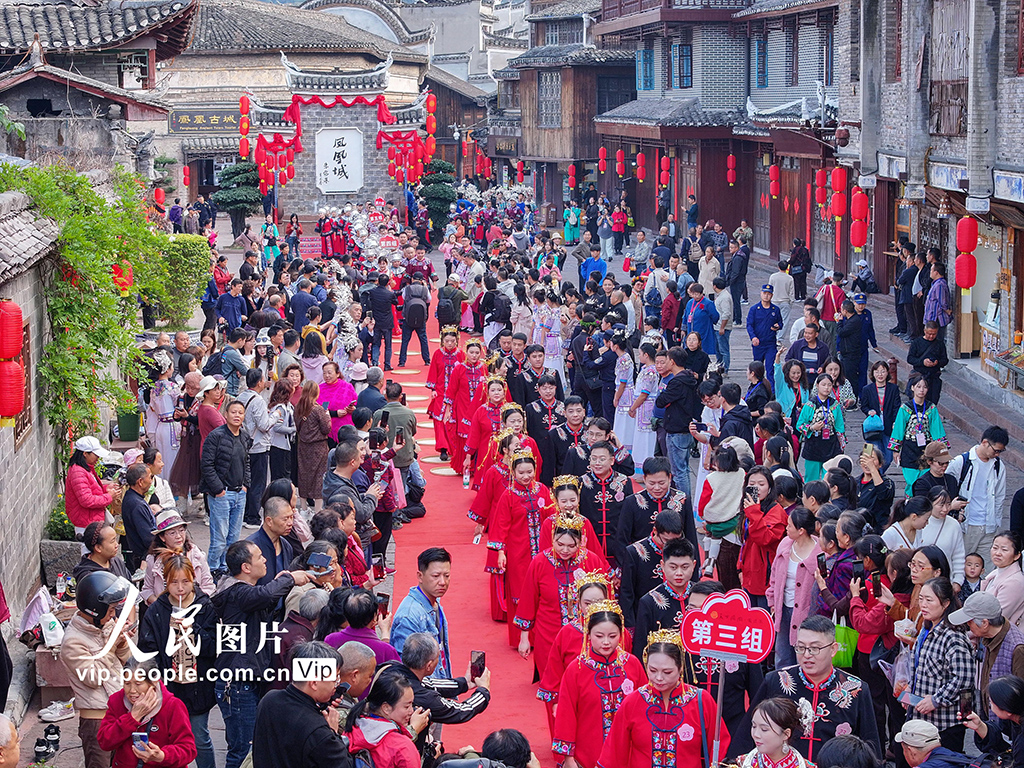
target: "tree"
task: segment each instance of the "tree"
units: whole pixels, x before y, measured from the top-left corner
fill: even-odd
[[[433,228],[432,242],[440,243],[443,238],[443,233],[449,221],[450,211],[450,205],[458,199],[455,189],[454,165],[443,160],[434,160],[425,166],[426,174],[423,178],[423,185],[420,190],[420,194],[424,199],[429,212]]]
[[[198,305],[198,300],[205,288],[210,269],[210,249],[206,238],[200,235],[177,234],[168,237],[163,249],[165,254],[168,277],[160,304],[161,312],[166,319],[170,328],[185,328]]]
[[[218,209],[229,214],[231,221],[233,238],[239,237],[244,230],[246,217],[254,214],[262,210],[262,199],[259,193],[259,179],[256,165],[248,161],[240,161],[221,170],[219,182],[222,188],[213,194],[212,199]]]

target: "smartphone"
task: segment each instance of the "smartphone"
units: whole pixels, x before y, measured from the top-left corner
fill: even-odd
[[[404,438],[404,427],[397,427],[396,432],[396,436],[403,436]]]
[[[380,593],[376,595],[377,609],[380,616],[387,616],[389,609],[390,595],[385,593]]]
[[[881,588],[880,573],[876,572],[871,575],[872,589],[873,596],[877,599],[881,596]]]
[[[135,749],[143,750],[149,741],[149,735],[145,732],[133,732],[132,737],[133,745],[137,748]]]
[[[386,430],[388,428],[390,412],[385,409],[382,413],[379,425],[381,428]]]
[[[485,652],[473,650],[475,651],[471,651],[471,664],[470,673],[472,680],[479,679],[483,674],[486,668],[486,659]]]
[[[855,562],[853,565],[852,577],[860,580],[863,582],[865,574],[864,566],[862,562]]]
[[[875,448],[872,444],[866,443],[863,447],[861,451],[861,457],[865,457],[869,458],[873,457]]]
[[[372,559],[373,578],[378,579],[383,579],[386,574],[384,554],[375,554]]]
[[[915,707],[924,700],[924,697],[912,694],[908,688],[898,697],[898,701],[910,707]]]
[[[958,719],[964,720],[973,712],[974,694],[973,690],[969,690],[961,692],[960,697],[958,715]]]
[[[746,495],[755,499],[757,499],[758,495],[758,489],[753,486],[747,486],[745,490]]]
[[[307,566],[309,570],[320,573],[324,573],[330,570],[331,555],[327,553],[311,553],[307,562]]]
[[[709,430],[706,424],[701,422],[694,422],[694,428],[699,432],[705,432]]]
[[[817,557],[817,565],[819,571],[823,577],[827,577],[828,574],[827,569],[827,558],[824,553],[820,553]]]
[[[387,379],[386,380],[386,385],[390,386],[393,382],[393,379],[389,379],[391,378]]]

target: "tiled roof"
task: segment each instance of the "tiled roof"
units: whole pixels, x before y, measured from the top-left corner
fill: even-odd
[[[468,98],[476,100],[487,97],[488,93],[446,71],[438,67],[432,66],[427,66],[424,79],[445,87]]]
[[[502,48],[523,49],[528,48],[528,41],[514,37],[500,36],[493,33],[488,33],[484,32],[484,42],[486,47]]]
[[[58,225],[53,220],[38,216],[32,208],[32,202],[29,196],[19,191],[11,191],[0,194],[0,283],[7,282],[30,268],[48,254],[56,245],[59,233]]]
[[[404,45],[415,44],[429,40],[433,33],[430,27],[416,31],[411,30],[395,9],[380,0],[345,0],[341,2],[337,0],[308,0],[300,3],[299,7],[306,10],[315,10],[335,8],[362,7],[368,9],[380,17],[395,33],[400,43]]]
[[[579,17],[584,13],[593,14],[600,12],[602,7],[601,0],[566,0],[560,3],[546,7],[536,13],[528,15],[525,20],[532,22],[539,21],[565,19]]]
[[[354,26],[338,15],[316,10],[308,10],[287,5],[266,3],[259,0],[202,0],[195,22],[194,36],[188,50],[192,52],[241,53],[253,51],[289,51],[325,50],[368,53],[382,60],[386,59],[389,52],[399,61],[424,62],[426,57],[388,40]]]
[[[202,154],[215,152],[220,153],[238,153],[239,139],[232,137],[193,137],[185,140],[182,144],[182,148],[186,154]]]
[[[534,66],[554,64],[571,66],[578,65],[611,65],[635,61],[635,51],[612,49],[601,49],[579,43],[563,45],[549,45],[535,47],[508,62],[509,67],[520,69]]]
[[[628,102],[595,118],[599,122],[674,127],[728,127],[746,120],[746,113],[741,110],[707,110],[702,108],[698,98],[675,99],[665,98],[644,98]]]
[[[104,96],[121,103],[131,101],[165,112],[170,110],[171,104],[149,96],[145,90],[127,90],[67,70],[44,64],[34,67],[27,65],[9,71],[0,76],[0,92],[37,77],[41,77]]]
[[[0,52],[26,52],[37,33],[44,51],[76,51],[109,49],[123,45],[177,19],[186,17],[194,8],[196,0],[82,0],[25,0],[21,2],[0,2]],[[176,51],[168,50],[167,56]]]
[[[776,14],[783,11],[791,10],[796,11],[805,6],[838,5],[838,0],[833,3],[816,0],[758,0],[750,6],[733,14],[733,18],[744,18],[764,14]]]

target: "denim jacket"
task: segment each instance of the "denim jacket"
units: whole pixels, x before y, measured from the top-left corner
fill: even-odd
[[[418,586],[410,589],[409,594],[402,602],[395,614],[391,629],[390,642],[401,654],[406,639],[413,633],[422,632],[430,634],[437,641],[440,648],[440,658],[436,669],[432,677],[452,679],[447,616],[438,601],[436,609],[439,619],[438,623],[428,599]]]

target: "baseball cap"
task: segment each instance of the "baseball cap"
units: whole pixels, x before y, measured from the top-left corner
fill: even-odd
[[[760,288],[761,292],[765,292],[774,293],[774,289],[772,285],[770,284],[765,284]]]
[[[79,439],[74,443],[74,449],[87,453],[92,453],[97,454],[101,459],[109,453],[95,436],[87,436]]]
[[[950,456],[947,446],[941,441],[936,440],[928,443],[923,453],[925,459],[932,460],[938,460],[942,459],[949,460]]]
[[[858,266],[864,267],[868,265],[868,263],[865,259],[861,259],[856,262],[857,267]]]
[[[856,293],[853,297],[853,302],[857,304],[866,304],[867,300],[867,295],[863,293]]]
[[[907,721],[895,737],[896,742],[918,749],[940,744],[938,728],[932,723],[922,720],[916,719]]]
[[[993,594],[985,592],[977,592],[970,595],[965,601],[962,608],[951,613],[948,618],[949,623],[956,625],[966,624],[971,620],[979,621],[984,620],[991,621],[999,618],[1003,615],[1001,605],[997,597]]]

